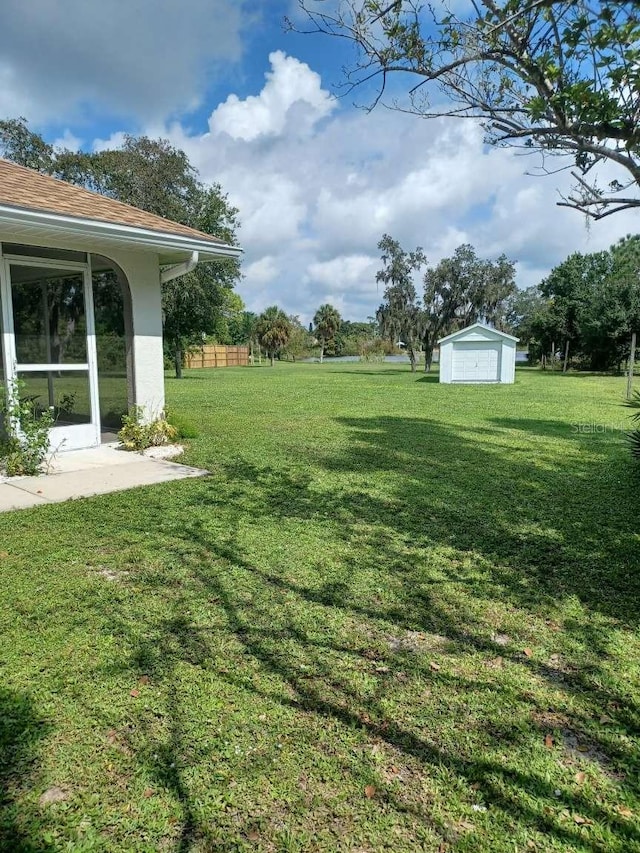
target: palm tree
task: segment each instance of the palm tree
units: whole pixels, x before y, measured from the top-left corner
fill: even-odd
[[[640,429],[636,428],[628,433],[628,437],[630,444],[632,454],[636,459],[640,460]],[[626,405],[634,409],[640,410],[640,391],[635,391],[631,400],[626,403]],[[638,411],[632,415],[632,421],[636,424],[640,424],[640,411]]]
[[[319,339],[321,346],[320,361],[322,364],[326,342],[334,338],[338,331],[342,321],[339,313],[336,308],[329,304],[324,304],[319,307],[314,316],[313,323],[316,335]]]
[[[255,328],[255,332],[261,347],[265,349],[270,359],[271,366],[274,366],[275,357],[288,343],[291,333],[291,322],[285,313],[276,306],[270,306],[258,317]]]

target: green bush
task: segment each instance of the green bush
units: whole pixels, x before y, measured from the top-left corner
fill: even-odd
[[[17,380],[7,387],[0,385],[0,420],[2,424],[2,434],[0,438],[0,470],[8,476],[34,475],[40,473],[49,448],[49,431],[55,420],[53,409],[40,407],[37,402],[37,397],[20,395],[24,388],[23,382]]]
[[[140,452],[150,447],[159,446],[169,444],[176,440],[178,436],[178,430],[172,425],[167,420],[163,415],[148,423],[143,422],[143,410],[139,407],[134,407],[130,412],[122,417],[123,426],[118,433],[118,438],[126,450]]]
[[[630,445],[632,455],[640,461],[640,429],[636,428],[628,433],[627,435]],[[632,399],[627,404],[629,407],[640,410],[640,391],[635,390]],[[632,416],[632,420],[636,423],[640,423],[640,411],[636,411]]]

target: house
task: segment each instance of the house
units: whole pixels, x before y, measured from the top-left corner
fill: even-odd
[[[440,351],[439,360],[440,383],[513,383],[515,379],[515,366],[517,338],[481,323],[475,323],[439,340]]]
[[[39,406],[52,408],[56,422],[50,433],[53,451],[93,447],[120,426],[122,414],[136,406],[147,421],[160,415],[164,408],[161,284],[192,270],[198,263],[238,256],[241,250],[202,232],[0,159],[0,334],[0,381],[7,387],[19,380],[22,394],[32,397]]]

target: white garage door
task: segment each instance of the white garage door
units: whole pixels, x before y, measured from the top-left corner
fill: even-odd
[[[452,381],[469,382],[495,382],[499,381],[500,342],[481,342],[474,341],[464,342],[460,341],[453,344],[452,375]]]

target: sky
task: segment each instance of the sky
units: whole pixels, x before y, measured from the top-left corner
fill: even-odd
[[[370,113],[356,103],[367,103],[366,93],[345,96],[340,93],[341,68],[351,57],[339,40],[284,31],[284,17],[297,15],[295,0],[101,0],[100,4],[76,0],[4,0],[0,44],[0,117],[23,117],[49,141],[72,149],[95,150],[119,145],[125,133],[164,137],[185,151],[205,183],[219,183],[239,212],[244,278],[237,288],[249,310],[259,312],[274,303],[307,323],[321,304],[331,302],[348,320],[363,321],[374,314],[382,296],[374,277],[381,264],[377,243],[386,232],[409,250],[421,245],[432,265],[464,243],[471,243],[481,257],[494,258],[503,253],[516,262],[518,286],[535,285],[570,253],[603,250],[620,237],[638,231],[638,214],[631,210],[588,225],[582,215],[556,206],[559,190],[567,190],[570,182],[567,172],[545,177],[528,175],[539,163],[513,150],[485,147],[480,128],[472,122],[452,119],[425,120],[380,106]]]

